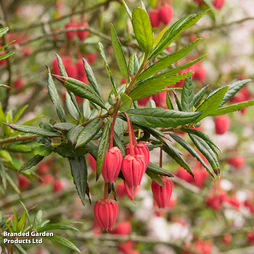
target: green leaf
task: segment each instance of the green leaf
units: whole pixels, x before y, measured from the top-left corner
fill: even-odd
[[[74,127],[69,130],[67,134],[66,139],[70,141],[72,145],[76,144],[77,140],[78,137],[80,132],[82,131],[84,127],[82,125],[78,125]]]
[[[137,57],[136,53],[135,53],[131,55],[129,59],[128,68],[130,74],[134,76],[137,72],[140,66],[139,65],[138,57]]]
[[[183,57],[189,52],[199,43],[201,39],[198,39],[186,46],[180,50],[168,55],[165,57],[164,57],[154,64],[152,65],[142,73],[141,74],[138,78],[138,80],[148,78],[153,75],[159,72],[168,67],[175,62]]]
[[[196,15],[189,15],[180,19],[170,27],[168,29],[164,34],[161,39],[160,41],[150,54],[148,59],[150,60],[158,55],[166,48],[172,43],[172,41],[176,39],[181,33],[195,24],[205,13],[209,11],[210,10],[206,10]]]
[[[7,27],[3,28],[0,28],[0,38],[10,29]]]
[[[9,174],[6,173],[6,179],[15,191],[19,194],[21,194],[21,193],[19,189],[12,179],[9,175]]]
[[[201,116],[194,121],[197,122],[198,122],[207,116],[209,116],[212,112],[218,108],[225,94],[228,89],[228,87],[227,86],[220,89],[215,93],[211,96],[208,95],[208,96],[204,101],[196,110],[198,112],[203,112]]]
[[[81,253],[80,251],[73,243],[66,239],[60,236],[56,235],[52,236],[43,236],[43,238],[47,239],[60,244],[65,246],[80,253]]]
[[[71,157],[82,156],[89,152],[91,152],[94,148],[90,146],[89,145],[89,144],[86,145],[75,149],[75,146],[69,143],[62,143],[62,144],[58,146],[55,148],[55,152],[56,152],[63,157]]]
[[[165,186],[160,176],[157,174],[150,171],[147,171],[147,169],[145,173],[150,177],[152,181],[154,181],[160,185],[160,186],[165,187]]]
[[[199,112],[181,112],[159,108],[152,109],[148,109],[144,108],[146,109],[130,109],[127,113],[130,119],[130,121],[136,124],[147,127],[154,127],[152,128],[162,127],[166,128],[171,127],[176,127],[182,125],[188,124],[193,122],[203,113]]]
[[[207,85],[201,89],[194,97],[193,99],[194,107],[197,108],[201,102],[203,98],[203,97],[207,91],[207,89],[209,85]]]
[[[179,111],[183,111],[181,103],[176,93],[173,91],[173,93],[175,100],[176,103]]]
[[[185,128],[181,128],[181,130],[188,133],[193,134],[199,137],[205,141],[210,145],[214,146],[215,147],[222,153],[221,149],[214,142],[208,135],[200,131],[193,129]]]
[[[29,169],[38,164],[44,157],[45,156],[37,155],[39,154],[36,155],[26,163],[19,169],[19,172]]]
[[[123,93],[121,95],[121,103],[119,109],[119,111],[124,112],[125,112],[130,109],[132,104],[132,100],[127,94]]]
[[[128,14],[130,19],[132,19],[132,14],[129,8],[124,0],[122,0],[122,2],[126,10],[127,14]]]
[[[229,85],[229,88],[226,93],[224,97],[219,106],[220,107],[233,97],[239,90],[249,82],[252,80],[250,79],[245,79],[247,80],[242,80],[232,83],[234,84]]]
[[[159,77],[157,76],[143,80],[139,81],[129,95],[132,99],[133,101],[138,100],[152,94],[157,90],[163,89],[167,86],[173,85],[181,80],[185,79],[187,77],[193,73],[191,72],[187,72],[189,73],[185,73],[172,76],[168,77]]]
[[[170,96],[169,92],[167,92],[166,96],[167,94],[166,99],[166,103],[168,107],[169,110],[174,110],[174,109]]]
[[[65,93],[66,102],[66,106],[68,110],[68,111],[74,120],[78,121],[79,119],[79,113],[75,105],[72,101],[70,95],[69,96],[68,92]]]
[[[194,98],[193,91],[192,76],[190,76],[185,79],[185,81],[183,87],[181,99],[181,103],[183,110],[184,111],[189,112],[193,112]]]
[[[246,101],[234,104],[229,105],[222,107],[220,107],[211,113],[210,112],[210,116],[214,116],[226,114],[232,112],[239,110],[240,110],[247,107],[252,106],[254,105],[254,100],[248,100],[250,101]]]
[[[62,83],[64,87],[65,87],[72,92],[77,96],[84,98],[86,98],[103,108],[106,109],[104,103],[95,91],[91,87],[84,83],[78,80],[72,78],[59,76],[54,74],[51,75],[56,78],[58,81]]]
[[[53,104],[55,105],[58,116],[61,122],[66,122],[66,118],[64,110],[60,101],[59,95],[56,88],[53,80],[51,74],[49,67],[47,65],[48,73],[48,85],[47,85],[50,98]]]
[[[34,218],[33,227],[33,229],[37,230],[37,229],[41,227],[42,221],[42,210],[39,210],[36,214]]]
[[[12,163],[13,163],[12,157],[11,156],[9,152],[5,150],[0,150],[0,157],[4,158]]]
[[[200,152],[206,157],[213,169],[215,174],[218,175],[220,171],[220,166],[217,158],[213,150],[203,139],[197,136],[190,134],[188,134],[191,139]]]
[[[54,224],[50,224],[37,229],[37,231],[38,233],[51,230],[57,230],[55,229],[62,230],[67,230],[80,231],[74,227],[69,225],[65,223],[56,223]]]
[[[99,42],[99,45],[100,53],[104,61],[105,68],[108,74],[110,80],[112,84],[112,88],[115,95],[117,97],[118,95],[115,83],[113,77],[112,73],[107,62],[107,60],[104,52],[104,48],[102,44],[102,43]]]
[[[41,145],[37,147],[34,149],[34,154],[36,155],[40,155],[44,157],[45,157],[51,154],[53,150],[52,151],[52,147],[50,147],[43,145]]]
[[[173,177],[173,175],[168,171],[158,166],[157,165],[150,162],[149,162],[148,166],[146,170],[146,174],[147,172],[151,172],[151,173],[160,175],[164,176]]]
[[[30,125],[31,124],[42,117],[44,117],[44,115],[40,115],[38,116],[23,123],[22,125]]]
[[[17,230],[18,228],[18,232],[21,232],[19,231],[23,232],[25,226],[26,218],[26,211],[24,210],[18,223]]]
[[[15,124],[4,123],[4,124],[17,131],[29,133],[32,133],[37,134],[42,136],[55,137],[59,136],[58,133],[46,130],[41,128],[30,126],[25,125]]]
[[[109,128],[111,123],[109,122],[111,121],[107,121],[104,127],[103,131],[98,147],[96,158],[97,164],[96,162],[97,167],[96,172],[96,180],[98,180],[99,176],[100,176],[104,161],[108,147],[109,139],[109,133],[110,129]]]
[[[24,111],[28,106],[29,105],[26,105],[22,107],[16,114],[13,120],[13,123],[16,123]]]
[[[174,147],[169,144],[164,143],[163,146],[163,150],[174,160],[182,167],[187,170],[187,172],[191,174],[194,177],[193,173],[186,161],[185,161],[179,153]]]
[[[86,125],[79,134],[77,139],[77,143],[75,148],[82,146],[89,142],[89,141],[93,139],[93,138],[101,129],[103,122],[102,120],[98,118],[99,119],[95,119]]]
[[[57,123],[53,125],[53,128],[57,129],[55,130],[68,131],[72,128],[76,126],[75,124],[71,123]]]
[[[178,143],[184,148],[194,157],[204,166],[209,174],[213,177],[214,177],[208,166],[207,166],[201,157],[192,146],[180,137],[174,134],[170,133],[169,135]]]
[[[148,14],[147,10],[146,9],[145,5],[142,0],[140,0],[141,2],[141,6],[144,11]]]
[[[9,57],[18,51],[16,49],[15,51],[8,53],[4,55],[0,56],[0,61]]]
[[[14,244],[14,245],[19,252],[21,254],[27,254],[27,252],[18,244]]]
[[[1,160],[0,161],[0,174],[4,190],[5,192],[6,190],[6,185],[7,187],[6,178],[6,172],[3,164]]]
[[[10,88],[9,86],[4,84],[0,84],[0,87],[6,88],[10,90],[11,90],[11,86]]]
[[[94,90],[98,95],[101,99],[102,100],[99,90],[96,79],[92,70],[92,69],[88,63],[84,58],[82,58],[84,65],[84,66],[86,73],[87,78]]]
[[[12,41],[11,41],[6,44],[0,48],[0,52],[4,50],[6,48],[12,43],[16,41],[14,40]]]
[[[25,212],[26,212],[26,216],[28,220],[30,228],[31,226],[32,228],[32,226],[29,213],[27,209],[22,201],[19,201],[23,207]]]
[[[111,36],[112,44],[114,52],[114,54],[116,58],[118,66],[122,75],[129,84],[129,75],[126,61],[122,47],[122,46],[118,38],[118,36],[114,27],[112,23],[111,25]]]
[[[4,135],[5,136],[7,136],[8,138],[10,131],[10,130],[7,126],[2,123],[5,122],[6,122],[6,118],[2,108],[2,104],[0,102],[0,124],[2,128]]]
[[[121,152],[124,158],[126,156],[125,147],[118,135],[115,131],[114,129],[113,140],[114,146],[117,146]]]
[[[83,110],[84,120],[88,120],[90,118],[88,118],[91,114],[91,109],[89,104],[89,100],[85,99],[84,98],[83,103],[82,107],[83,105]]]
[[[136,38],[140,47],[143,52],[148,53],[152,50],[153,46],[153,42],[154,38],[153,37],[151,24],[150,19],[147,13],[143,9],[138,7],[134,9],[133,14],[132,22]]]
[[[149,3],[152,8],[155,8],[157,4],[157,0],[149,0]]]
[[[85,197],[87,182],[87,167],[86,163],[85,156],[81,156],[77,157],[69,158],[70,168],[71,166],[71,171],[73,179],[75,185],[79,196],[84,206],[85,204]]]
[[[18,232],[18,218],[17,213],[15,209],[16,208],[13,208],[14,212],[14,215],[12,221],[12,229],[15,231],[13,232]]]

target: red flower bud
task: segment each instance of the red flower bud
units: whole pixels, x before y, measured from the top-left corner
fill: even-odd
[[[224,3],[225,0],[215,0],[212,2],[215,8],[217,9],[221,9],[223,7]]]
[[[206,74],[206,69],[200,64],[196,66],[194,65],[191,67],[190,68],[195,72],[192,75],[193,79],[196,80],[197,80],[202,83],[205,81],[207,73]],[[194,66],[194,71],[193,69]]]
[[[126,80],[127,79],[123,78],[121,80],[121,85],[126,84]]]
[[[87,53],[85,54],[88,59],[89,64],[93,64],[96,60],[97,58],[96,54],[91,53]]]
[[[166,25],[172,20],[173,15],[174,11],[172,7],[173,6],[168,5],[170,4],[165,4],[165,5],[159,8],[159,17],[162,22]]]
[[[140,185],[143,175],[146,169],[145,166],[144,156],[142,155],[136,155],[134,156],[128,155],[123,159],[122,164],[122,172],[124,176],[126,183],[131,187],[136,187]]]
[[[75,23],[71,22],[65,24],[65,29],[75,29],[77,26]],[[74,31],[72,32],[66,32],[66,36],[68,40],[70,40],[75,36],[75,32]]]
[[[153,99],[157,107],[163,107],[166,103],[166,92],[162,92],[160,93],[154,94],[152,95],[152,99]]]
[[[46,163],[40,163],[38,167],[37,172],[39,174],[43,174],[41,175],[47,174],[49,169],[49,165]]]
[[[115,182],[119,174],[122,163],[123,157],[121,152],[118,147],[113,147],[109,149],[108,150],[106,154],[102,170],[101,172],[105,182],[111,182],[109,183]]]
[[[22,189],[26,189],[28,188],[30,184],[30,180],[22,174],[19,174],[18,179],[19,187]]]
[[[128,254],[132,252],[133,248],[133,246],[134,242],[130,240],[128,240],[128,241],[120,243],[118,246],[118,250],[122,252],[123,253],[127,254],[128,252]]]
[[[193,0],[200,6],[202,6],[203,2],[203,0]]]
[[[155,9],[149,12],[149,16],[151,21],[151,24],[153,28],[158,28],[160,24],[161,19],[160,21],[159,10],[157,9]]]
[[[221,209],[221,201],[219,197],[217,196],[211,196],[211,198],[210,196],[206,202],[207,206],[212,208],[217,211]]]
[[[139,106],[146,106],[147,103],[150,97],[151,96],[146,96],[148,97],[145,97],[141,99],[137,100]]]
[[[78,71],[78,76],[86,76],[86,73],[84,68],[84,64],[82,59],[78,59],[76,63],[77,73]]]
[[[216,134],[221,135],[223,134],[229,129],[230,125],[230,118],[226,115],[219,115],[214,118],[215,126],[215,130]]]
[[[88,154],[88,158],[89,164],[93,172],[96,172],[97,164],[96,166],[96,161],[91,154]]]
[[[232,241],[232,235],[228,233],[223,236],[223,241],[225,245],[227,245],[231,243]]]
[[[125,180],[124,183],[125,190],[129,198],[133,201],[135,199],[137,192],[139,188],[140,187],[130,187],[126,182]]]
[[[50,184],[51,183],[54,181],[54,176],[52,175],[48,175],[44,176],[41,176],[42,181],[43,181],[42,185]]]
[[[55,180],[55,182],[53,184],[53,188],[54,192],[59,192],[63,190],[64,186],[62,181],[60,180]]]
[[[110,233],[113,234],[127,235],[131,233],[132,227],[130,222],[128,221],[120,223],[118,223],[115,227]]]
[[[77,31],[77,34],[80,40],[84,40],[89,34],[89,31]],[[79,24],[78,23],[77,28],[88,28],[89,26],[90,25],[86,22],[84,22]]]
[[[110,199],[106,199],[100,198],[101,199],[97,200],[94,206],[94,213],[97,221],[101,229],[107,231],[112,229],[116,219],[118,212],[118,206],[116,202],[114,200]]]
[[[69,77],[73,78],[77,78],[78,76],[78,71],[76,65],[75,65],[71,63],[70,63],[66,65],[65,64],[65,68],[67,73]]]
[[[254,244],[254,232],[247,232],[246,236],[247,238],[248,243],[250,244]]]
[[[151,184],[153,194],[156,202],[159,208],[165,208],[168,203],[170,199],[172,194],[173,186],[171,180],[167,177],[162,177],[162,180],[165,186],[166,187],[163,187],[154,181],[152,181],[152,186]]]
[[[237,156],[233,158],[231,158],[227,160],[228,164],[233,165],[236,169],[240,169],[244,164],[245,162],[245,158],[241,156]]]

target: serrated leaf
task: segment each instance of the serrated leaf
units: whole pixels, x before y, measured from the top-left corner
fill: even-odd
[[[93,88],[94,90],[98,95],[101,99],[102,99],[100,94],[97,82],[94,74],[92,70],[92,69],[87,61],[83,58],[82,58],[84,65],[84,66],[86,73],[87,78],[89,82]]]
[[[36,214],[34,218],[33,227],[33,229],[37,230],[37,229],[41,227],[42,221],[42,210],[39,210]]]
[[[50,147],[43,145],[41,145],[39,146],[34,149],[34,153],[35,155],[39,155],[45,157],[49,155],[53,152],[52,147]]]
[[[224,97],[219,106],[220,107],[233,97],[239,90],[249,82],[252,80],[250,79],[245,79],[247,80],[242,80],[235,82],[232,84],[230,84],[228,89]]]
[[[169,144],[164,143],[163,146],[163,150],[174,160],[189,173],[194,177],[193,173],[186,161],[185,161],[179,153],[174,147]]]
[[[192,72],[187,72],[189,73],[185,73],[172,76],[168,77],[159,77],[157,76],[153,77],[143,80],[139,81],[129,95],[131,97],[133,101],[141,99],[150,95],[157,90],[163,89],[167,86],[173,85],[181,80],[185,79],[188,76],[192,74]]]
[[[56,88],[53,80],[51,74],[49,67],[47,67],[48,73],[48,85],[47,85],[50,98],[53,104],[55,105],[58,116],[61,122],[66,122],[66,118],[64,110],[62,105],[60,101],[59,95]]]
[[[38,233],[51,230],[57,230],[55,229],[62,230],[68,230],[79,231],[78,229],[65,223],[53,223],[55,224],[50,224],[37,229],[37,231]]]
[[[4,124],[17,131],[28,133],[32,133],[37,134],[42,136],[55,137],[59,136],[58,133],[46,130],[41,128],[30,126],[25,125],[15,124],[4,123]]]
[[[90,115],[91,115],[91,109],[89,104],[89,100],[85,99],[84,98],[83,103],[82,107],[83,105],[83,110],[84,120],[88,120]]]
[[[65,93],[66,105],[67,109],[69,113],[72,117],[74,120],[78,121],[79,119],[79,113],[76,107],[72,101],[70,96],[68,92]]]
[[[130,19],[132,19],[132,14],[129,8],[124,0],[122,0],[122,2],[126,10],[127,14],[128,14]]]
[[[194,97],[193,92],[192,76],[190,76],[185,79],[185,81],[183,87],[181,99],[181,103],[183,110],[184,111],[189,112],[193,112]]]
[[[181,128],[181,130],[186,132],[189,133],[193,134],[199,137],[204,140],[210,145],[211,145],[215,147],[221,152],[222,152],[221,150],[208,135],[200,131],[193,129],[185,128]]]
[[[15,208],[13,208],[14,212],[13,218],[12,221],[12,229],[15,231],[13,232],[18,232],[18,218],[17,213]]]
[[[131,55],[129,59],[128,68],[128,69],[130,73],[130,74],[134,76],[137,72],[139,68],[139,63],[138,58],[136,54],[137,53],[135,53]]]
[[[111,25],[111,37],[114,54],[116,58],[118,66],[122,75],[122,78],[123,76],[128,84],[129,82],[129,75],[126,61],[122,47],[122,46],[118,38],[118,36],[114,27],[112,23]]]
[[[92,102],[96,104],[105,109],[106,109],[104,103],[95,91],[91,87],[84,83],[78,80],[72,78],[59,76],[54,74],[52,74],[53,78],[54,76],[58,81],[62,83],[64,87],[65,87],[72,92],[77,96],[88,99]]]
[[[44,238],[60,244],[65,246],[80,253],[81,253],[80,251],[73,243],[66,239],[60,236],[56,235],[52,236],[41,236]]]
[[[6,174],[4,166],[1,160],[0,161],[0,174],[4,190],[5,192],[6,190],[6,185],[7,187],[6,178]]]
[[[89,123],[84,127],[82,129],[78,136],[77,141],[76,148],[82,146],[87,143],[94,138],[94,137],[101,129],[103,122],[101,119],[95,119]]]
[[[170,27],[168,29],[164,34],[161,39],[157,45],[150,54],[148,59],[150,60],[158,55],[166,48],[172,43],[172,41],[176,39],[181,33],[195,24],[205,13],[209,11],[210,10],[206,10],[202,12],[195,15],[189,15],[185,17],[182,18],[176,22]]]
[[[166,103],[169,110],[174,110],[174,109],[170,96],[169,92],[167,92],[166,97]]]
[[[198,122],[207,116],[209,116],[212,112],[218,108],[225,94],[228,89],[228,87],[224,87],[220,89],[215,93],[211,96],[208,96],[204,101],[196,110],[196,112],[203,112],[201,116],[197,119],[196,118],[195,122]]]
[[[104,48],[102,44],[103,43],[101,43],[99,42],[98,46],[99,44],[100,53],[104,61],[105,68],[108,74],[110,80],[112,84],[112,89],[116,97],[118,96],[118,95],[115,83],[113,77],[112,73],[107,62],[107,60],[104,52]]]
[[[39,154],[36,155],[26,163],[19,169],[19,172],[29,169],[38,164],[44,157],[45,156],[37,155]]]
[[[18,226],[17,227],[19,233],[21,231],[22,233],[25,226],[26,218],[26,211],[23,211],[23,212],[20,219],[19,218]]]
[[[91,152],[94,148],[90,146],[87,144],[83,146],[76,149],[75,150],[75,146],[69,143],[62,143],[62,144],[58,146],[55,148],[55,152],[56,152],[63,157],[71,157],[82,156],[89,152]]]
[[[209,85],[207,85],[201,89],[195,96],[194,94],[193,103],[195,108],[197,108],[201,102],[203,98],[203,97],[207,91],[207,89]]]
[[[119,109],[119,111],[124,112],[125,112],[130,109],[132,104],[132,100],[127,94],[123,93],[121,95],[121,103]]]
[[[71,123],[57,123],[53,125],[53,128],[57,129],[55,130],[68,131],[72,128],[76,126],[75,124]]]
[[[77,140],[78,137],[80,132],[82,131],[84,127],[80,124],[70,129],[67,134],[66,139],[70,141],[72,145],[76,144]]]
[[[87,167],[86,163],[85,156],[81,156],[77,157],[69,158],[70,168],[71,166],[71,171],[73,178],[74,183],[76,187],[78,194],[84,206],[85,204],[85,197],[87,181]]]
[[[184,148],[194,157],[204,166],[209,174],[213,177],[214,177],[208,166],[207,166],[203,160],[193,147],[188,143],[180,137],[174,134],[170,133],[169,135],[178,143]]]
[[[236,111],[240,110],[247,107],[252,106],[254,105],[254,100],[248,100],[250,101],[246,101],[234,104],[229,105],[222,107],[220,107],[211,113],[210,112],[210,116],[214,116],[221,115]]]
[[[184,47],[180,50],[166,56],[161,59],[154,64],[152,65],[142,73],[141,74],[138,78],[138,80],[148,78],[157,73],[161,71],[166,68],[171,66],[171,64],[175,63],[175,62],[183,57],[189,52],[199,43],[201,39],[197,39],[188,45]]]
[[[215,174],[218,175],[220,171],[220,166],[217,158],[214,152],[208,144],[203,139],[199,137],[189,133],[190,134],[188,134],[191,139],[200,152],[204,155],[209,162],[213,169]]]
[[[3,28],[0,28],[0,38],[10,29],[7,27]]]
[[[143,52],[148,53],[152,50],[153,46],[153,39],[152,28],[149,16],[148,15],[144,10],[138,7],[134,9],[133,14],[132,22],[136,38],[140,47]]]
[[[127,113],[129,117],[130,121],[136,124],[147,127],[154,127],[152,128],[162,127],[166,128],[171,127],[176,127],[182,125],[183,125],[194,122],[202,113],[200,112],[194,112],[196,113],[188,112],[181,112],[159,108],[154,108],[156,109],[130,109]]]
[[[97,165],[96,172],[96,180],[98,180],[99,176],[100,176],[104,161],[108,147],[109,139],[109,134],[110,128],[109,130],[110,125],[110,121],[107,121],[104,127],[102,135],[98,146],[96,158],[97,163],[95,164]]]
[[[150,177],[152,181],[154,181],[160,185],[160,186],[165,187],[165,186],[160,176],[157,174],[150,171],[147,171],[147,169],[145,173]]]
[[[16,122],[17,122],[24,111],[28,106],[29,105],[26,105],[22,107],[16,114],[13,120],[14,125]]]

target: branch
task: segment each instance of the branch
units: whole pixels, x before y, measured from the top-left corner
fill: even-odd
[[[7,144],[7,143],[11,143],[21,141],[35,140],[36,138],[40,136],[41,135],[39,135],[33,134],[35,135],[28,136],[24,136],[18,135],[17,137],[9,138],[1,140],[0,141],[0,145]]]
[[[240,24],[246,21],[253,20],[254,20],[254,17],[249,17],[242,19],[233,21],[228,23],[218,24],[219,25],[210,26],[195,30],[191,32],[184,34],[182,35],[184,36],[188,36],[194,33],[201,33],[205,31],[210,31],[218,29],[220,29],[231,26],[236,24]]]
[[[250,246],[248,247],[242,248],[230,250],[229,251],[217,253],[218,254],[238,254],[242,253],[247,254],[253,254],[254,252],[254,246]]]

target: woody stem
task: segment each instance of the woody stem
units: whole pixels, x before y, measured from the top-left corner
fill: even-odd
[[[132,125],[131,121],[130,123],[131,127],[132,137],[134,147],[137,146],[137,142],[134,131]]]
[[[113,141],[114,127],[117,115],[120,105],[120,98],[118,98],[117,106],[115,111],[111,127],[109,139],[109,149],[113,147]]]
[[[133,156],[134,156],[134,151],[132,137],[132,132],[133,132],[132,128],[131,123],[128,116],[126,112],[124,112],[125,115],[128,123],[129,135],[129,139],[130,151],[130,155]]]

